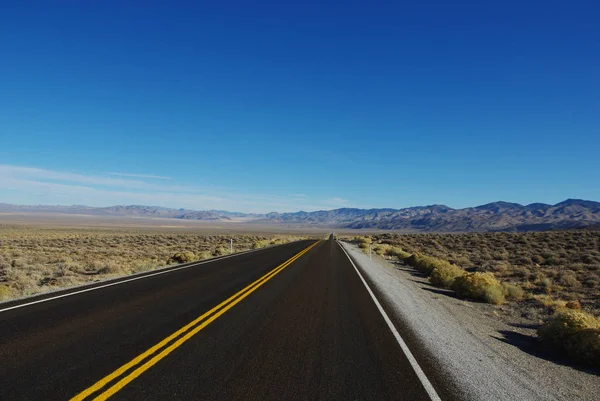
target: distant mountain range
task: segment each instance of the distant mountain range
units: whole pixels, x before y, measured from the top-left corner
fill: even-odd
[[[208,221],[243,221],[249,223],[276,224],[338,228],[397,230],[409,232],[461,232],[484,231],[524,231],[589,227],[598,227],[600,223],[600,202],[573,199],[569,199],[554,205],[536,203],[524,205],[499,201],[480,206],[461,209],[455,209],[442,205],[423,206],[400,209],[363,209],[345,208],[326,211],[284,213],[250,214],[215,210],[203,211],[134,205],[128,206],[92,207],[76,205],[72,206],[28,206],[4,204],[0,203],[0,213],[56,213],[130,217],[167,218]]]
[[[416,232],[461,232],[484,231],[523,231],[577,228],[600,224],[600,202],[571,199],[553,205],[537,203],[524,206],[519,204],[500,201],[472,208],[454,209],[444,205],[421,206],[402,209],[339,209],[328,211],[285,213],[271,213],[266,216],[268,221],[311,224],[344,228],[398,230]]]
[[[197,211],[185,209],[176,209],[153,206],[130,205],[126,206],[92,207],[80,205],[66,206],[32,205],[15,205],[0,203],[0,213],[54,213],[83,215],[106,216],[140,217],[151,218],[169,218],[189,220],[216,221],[227,221],[236,218],[243,218],[247,219],[257,218],[263,216],[254,217],[250,214],[221,211]]]

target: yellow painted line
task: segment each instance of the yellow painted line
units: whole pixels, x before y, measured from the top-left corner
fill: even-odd
[[[138,365],[145,359],[154,354],[173,340],[185,333],[212,314],[215,313],[214,315],[158,354],[97,397],[93,400],[105,400],[111,396],[166,356],[213,321],[253,292],[281,271],[322,241],[317,241],[291,258],[216,306],[166,338],[132,360],[97,382],[93,385],[75,396],[69,401],[81,401],[96,392],[100,390],[112,381],[123,375],[128,370]]]

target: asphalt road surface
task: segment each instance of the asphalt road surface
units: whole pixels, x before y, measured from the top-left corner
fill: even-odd
[[[282,400],[430,400],[431,395],[352,264],[340,246],[331,238],[326,241],[302,241],[194,265],[83,292],[82,288],[0,305],[0,400]]]

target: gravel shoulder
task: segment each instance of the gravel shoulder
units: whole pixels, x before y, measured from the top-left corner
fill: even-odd
[[[460,300],[453,297],[451,293],[429,285],[426,279],[409,267],[392,263],[374,255],[372,260],[352,244],[342,243],[386,308],[400,324],[399,330],[427,374],[434,372],[430,378],[435,386],[441,385],[443,398],[452,398],[464,400],[597,400],[600,387],[600,377],[596,373],[584,371],[552,361],[538,351],[534,337],[535,329],[511,315],[510,311],[502,307]]]

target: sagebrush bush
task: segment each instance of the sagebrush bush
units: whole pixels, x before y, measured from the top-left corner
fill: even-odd
[[[215,256],[221,256],[226,255],[230,253],[230,250],[227,248],[221,246],[216,249],[214,253]]]
[[[8,286],[4,285],[0,285],[0,301],[6,300],[12,298],[15,292],[15,290]]]
[[[505,302],[504,293],[501,284],[492,273],[488,272],[483,273],[479,272],[475,272],[473,273],[466,273],[459,277],[455,278],[451,288],[456,292],[458,296],[486,302],[494,304],[501,304]]]
[[[452,265],[448,262],[437,258],[420,254],[414,254],[404,259],[405,263],[415,268],[419,271],[427,275],[431,275],[434,269],[438,267],[450,269]]]
[[[552,292],[553,288],[553,282],[551,278],[550,278],[547,277],[540,280],[540,287],[541,285],[543,291],[547,294],[549,294]]]
[[[571,309],[561,309],[543,324],[538,330],[538,336],[544,344],[554,349],[558,349],[575,361],[600,367],[600,320],[594,316],[583,311]]]
[[[521,300],[523,299],[525,295],[525,291],[519,286],[511,283],[502,283],[503,290],[506,297],[513,300]]]
[[[269,245],[270,243],[270,241],[268,240],[259,240],[254,243],[252,247],[253,249],[257,249],[265,247]]]
[[[199,260],[208,259],[212,257],[212,253],[208,251],[204,251],[197,254],[197,259]]]
[[[505,296],[502,287],[498,286],[490,286],[484,289],[484,296],[483,300],[487,303],[498,305],[505,303]]]
[[[574,273],[564,273],[560,275],[560,279],[559,280],[560,284],[566,287],[573,288],[579,288],[581,285]]]
[[[397,247],[391,247],[386,249],[385,253],[386,255],[396,257],[400,259],[400,260],[404,260],[410,257],[412,255],[411,254]]]
[[[386,244],[379,244],[373,248],[374,252],[379,255],[381,256],[386,255],[389,249],[390,249],[390,245]]]
[[[555,299],[551,296],[546,294],[537,294],[533,295],[531,299],[535,300],[540,306],[550,310],[554,312],[554,311],[562,309],[566,306],[566,302],[559,299]]]
[[[568,338],[565,344],[565,351],[569,357],[578,362],[600,368],[600,329],[596,328],[589,328],[577,332]]]
[[[194,252],[188,251],[184,251],[186,252],[178,252],[173,255],[169,260],[168,263],[171,264],[179,264],[192,262],[196,260],[197,260],[197,258]]]
[[[98,274],[123,274],[124,272],[124,268],[122,264],[116,261],[112,260],[106,260],[108,261],[100,262],[99,264],[100,266],[97,271]]]
[[[149,261],[138,261],[140,262],[136,262],[131,265],[131,270],[133,273],[137,273],[142,272],[153,270],[159,267],[155,262]]]
[[[466,272],[459,267],[454,265],[449,264],[447,265],[443,265],[436,267],[432,272],[429,281],[434,285],[439,286],[445,288],[450,288],[456,278],[461,276]]]
[[[538,335],[543,342],[549,345],[563,347],[567,339],[574,334],[585,329],[600,329],[600,320],[592,315],[580,310],[568,309],[560,309],[541,326],[538,330]]]
[[[367,245],[372,243],[372,239],[369,237],[358,237],[357,241],[361,244],[367,244]]]

